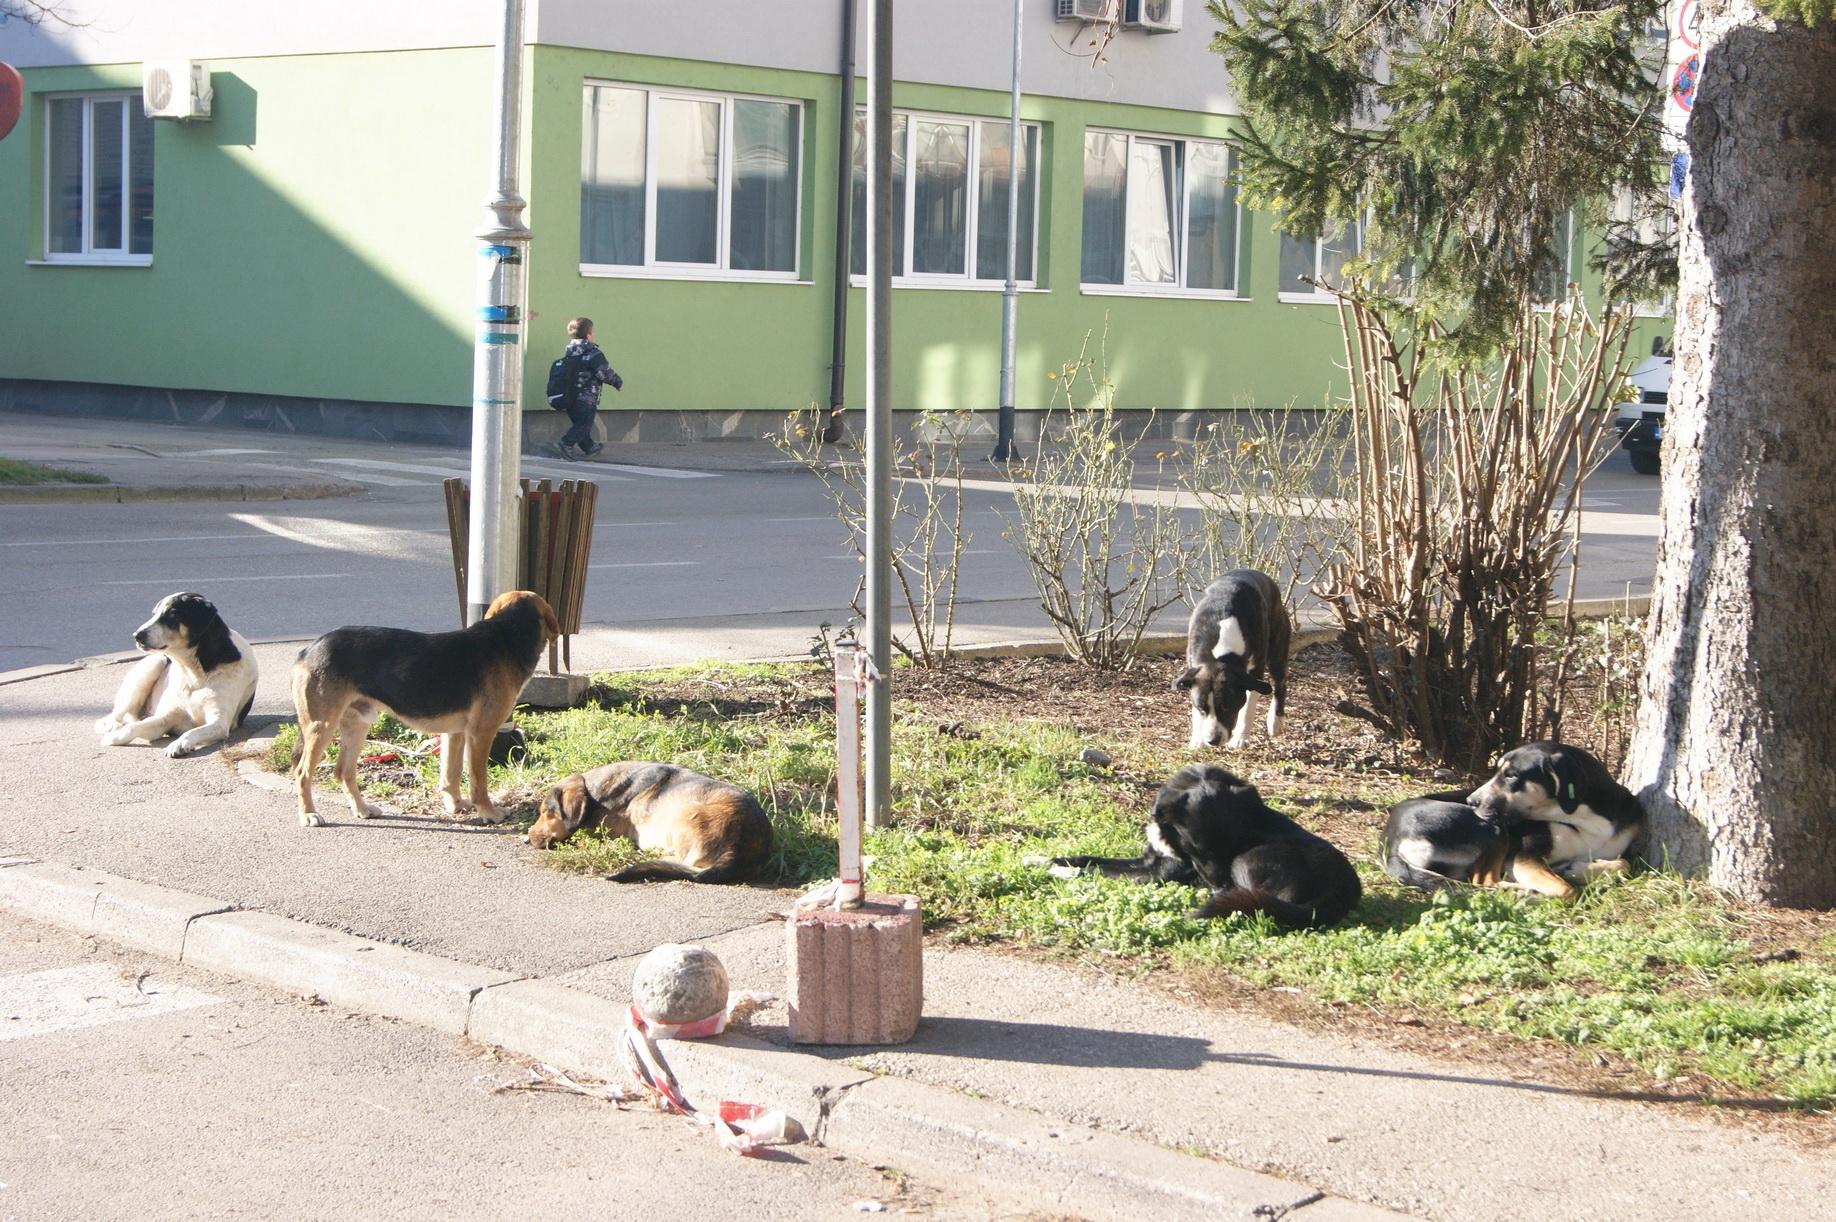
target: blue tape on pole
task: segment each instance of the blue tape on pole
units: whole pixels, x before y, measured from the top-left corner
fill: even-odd
[[[502,345],[519,343],[521,338],[519,334],[502,332],[484,332],[479,334],[478,341],[488,345]]]
[[[519,308],[514,305],[483,305],[478,307],[478,316],[481,321],[498,322],[515,325],[521,321]]]

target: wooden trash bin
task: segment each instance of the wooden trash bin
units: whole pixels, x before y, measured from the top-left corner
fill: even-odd
[[[559,642],[561,665],[571,672],[571,636],[580,630],[584,591],[587,579],[598,486],[586,480],[538,481],[521,480],[520,519],[516,588],[531,590],[544,598],[556,614],[562,632]],[[467,605],[467,562],[469,543],[469,491],[462,479],[448,478],[444,486],[461,626],[465,625]],[[550,642],[549,671],[557,674],[556,642]]]

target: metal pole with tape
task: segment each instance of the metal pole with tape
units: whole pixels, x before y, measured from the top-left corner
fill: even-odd
[[[1015,359],[1017,320],[1017,266],[1021,169],[1025,162],[1020,116],[1022,39],[1023,27],[1022,0],[1015,0],[1014,7],[1009,132],[1006,274],[1003,295],[1002,320],[1002,363],[1000,372],[997,439],[991,458],[996,462],[1012,462],[1019,457],[1014,446],[1015,410]]]
[[[839,641],[834,649],[837,726],[837,798],[839,866],[835,905],[839,908],[858,908],[863,898],[862,836],[863,832],[863,793],[861,719],[863,689],[869,686],[875,671],[867,652],[854,640]]]
[[[866,535],[865,560],[867,645],[875,675],[867,686],[866,764],[866,824],[877,829],[888,819],[890,804],[890,695],[887,677],[891,671],[891,561],[892,533],[890,368],[892,247],[891,242],[892,0],[871,0],[868,19],[870,99],[867,150],[867,254],[868,292],[866,330],[868,361],[866,416]]]
[[[475,340],[467,595],[467,623],[477,622],[496,596],[515,587],[520,524],[519,485],[527,248],[532,235],[522,218],[526,203],[517,191],[524,0],[506,0],[498,50],[494,191],[487,199],[488,219],[477,235],[479,283]]]

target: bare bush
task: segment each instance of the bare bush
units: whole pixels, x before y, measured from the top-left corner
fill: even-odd
[[[1047,414],[1037,463],[1018,470],[1014,488],[1016,517],[1007,533],[1026,560],[1041,606],[1072,658],[1093,668],[1118,669],[1128,666],[1144,633],[1160,611],[1181,600],[1187,560],[1174,498],[1156,490],[1134,489],[1134,450],[1152,426],[1152,416],[1134,436],[1124,436],[1115,415],[1114,392],[1087,337],[1077,360],[1058,370],[1058,403]]]
[[[1525,308],[1497,362],[1481,368],[1457,368],[1423,358],[1442,332],[1429,322],[1411,343],[1389,308],[1372,305],[1354,292],[1336,290],[1351,377],[1350,417],[1357,462],[1349,497],[1353,528],[1345,558],[1330,567],[1318,590],[1336,612],[1350,648],[1364,669],[1377,720],[1439,759],[1473,770],[1547,720],[1538,707],[1539,634],[1559,571],[1578,546],[1574,528],[1582,480],[1609,450],[1612,395],[1621,388],[1630,317],[1617,311],[1593,318],[1577,293],[1552,308]]]
[[[1240,410],[1224,421],[1209,423],[1186,445],[1178,476],[1179,485],[1198,506],[1199,530],[1191,561],[1202,581],[1240,567],[1260,570],[1270,576],[1290,606],[1296,589],[1315,579],[1339,555],[1352,529],[1340,497],[1351,456],[1350,418],[1342,403],[1321,411],[1298,410],[1292,403],[1273,410]]]
[[[940,669],[950,661],[961,557],[970,537],[963,525],[962,487],[964,475],[959,443],[974,422],[973,412],[926,413],[915,423],[913,444],[894,454],[892,573],[911,624],[908,633],[893,633],[892,645],[917,665]],[[858,440],[839,443],[832,457],[824,451],[819,431],[794,414],[783,432],[770,438],[780,451],[800,463],[820,481],[856,555],[864,559],[866,541],[865,458]],[[865,564],[849,604],[856,616],[864,616]]]

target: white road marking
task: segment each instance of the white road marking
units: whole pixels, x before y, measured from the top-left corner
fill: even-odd
[[[699,567],[701,562],[676,561],[678,562],[621,562],[594,564],[588,566],[590,570],[659,567]]]
[[[171,457],[179,457],[235,456],[257,454],[272,454],[277,452],[271,449],[249,448],[211,448],[207,449],[189,451],[185,454]]]
[[[838,522],[839,520],[835,514],[819,516],[793,517],[779,517],[763,519],[764,521],[774,523],[809,522]]]
[[[234,513],[227,516],[232,520],[298,544],[318,549],[364,554],[409,561],[427,561],[451,556],[444,531],[365,526],[326,518],[296,517],[249,513]]]
[[[587,469],[603,467],[638,475],[670,479],[691,479],[718,478],[718,473],[654,468],[606,462],[587,462]]]
[[[110,964],[95,964],[0,977],[0,1041],[26,1038],[134,1019],[144,1018],[222,1003],[224,999],[177,985],[162,983],[147,975],[137,981]]]
[[[92,583],[103,586],[176,586],[181,589],[195,589],[208,585],[241,582],[336,579],[353,577],[351,573],[321,573],[265,576],[223,576],[175,581],[170,578],[135,580],[115,580]]]
[[[371,469],[412,474],[431,475],[446,478],[463,476],[469,469],[469,464],[462,466],[438,466],[369,459],[341,458],[316,458],[309,461],[322,464],[353,467],[365,469]]]
[[[110,539],[80,539],[13,542],[0,543],[0,547],[32,547],[55,546],[64,547],[102,545],[132,545],[200,541],[223,541],[248,540],[258,537],[248,534],[244,534]]]

